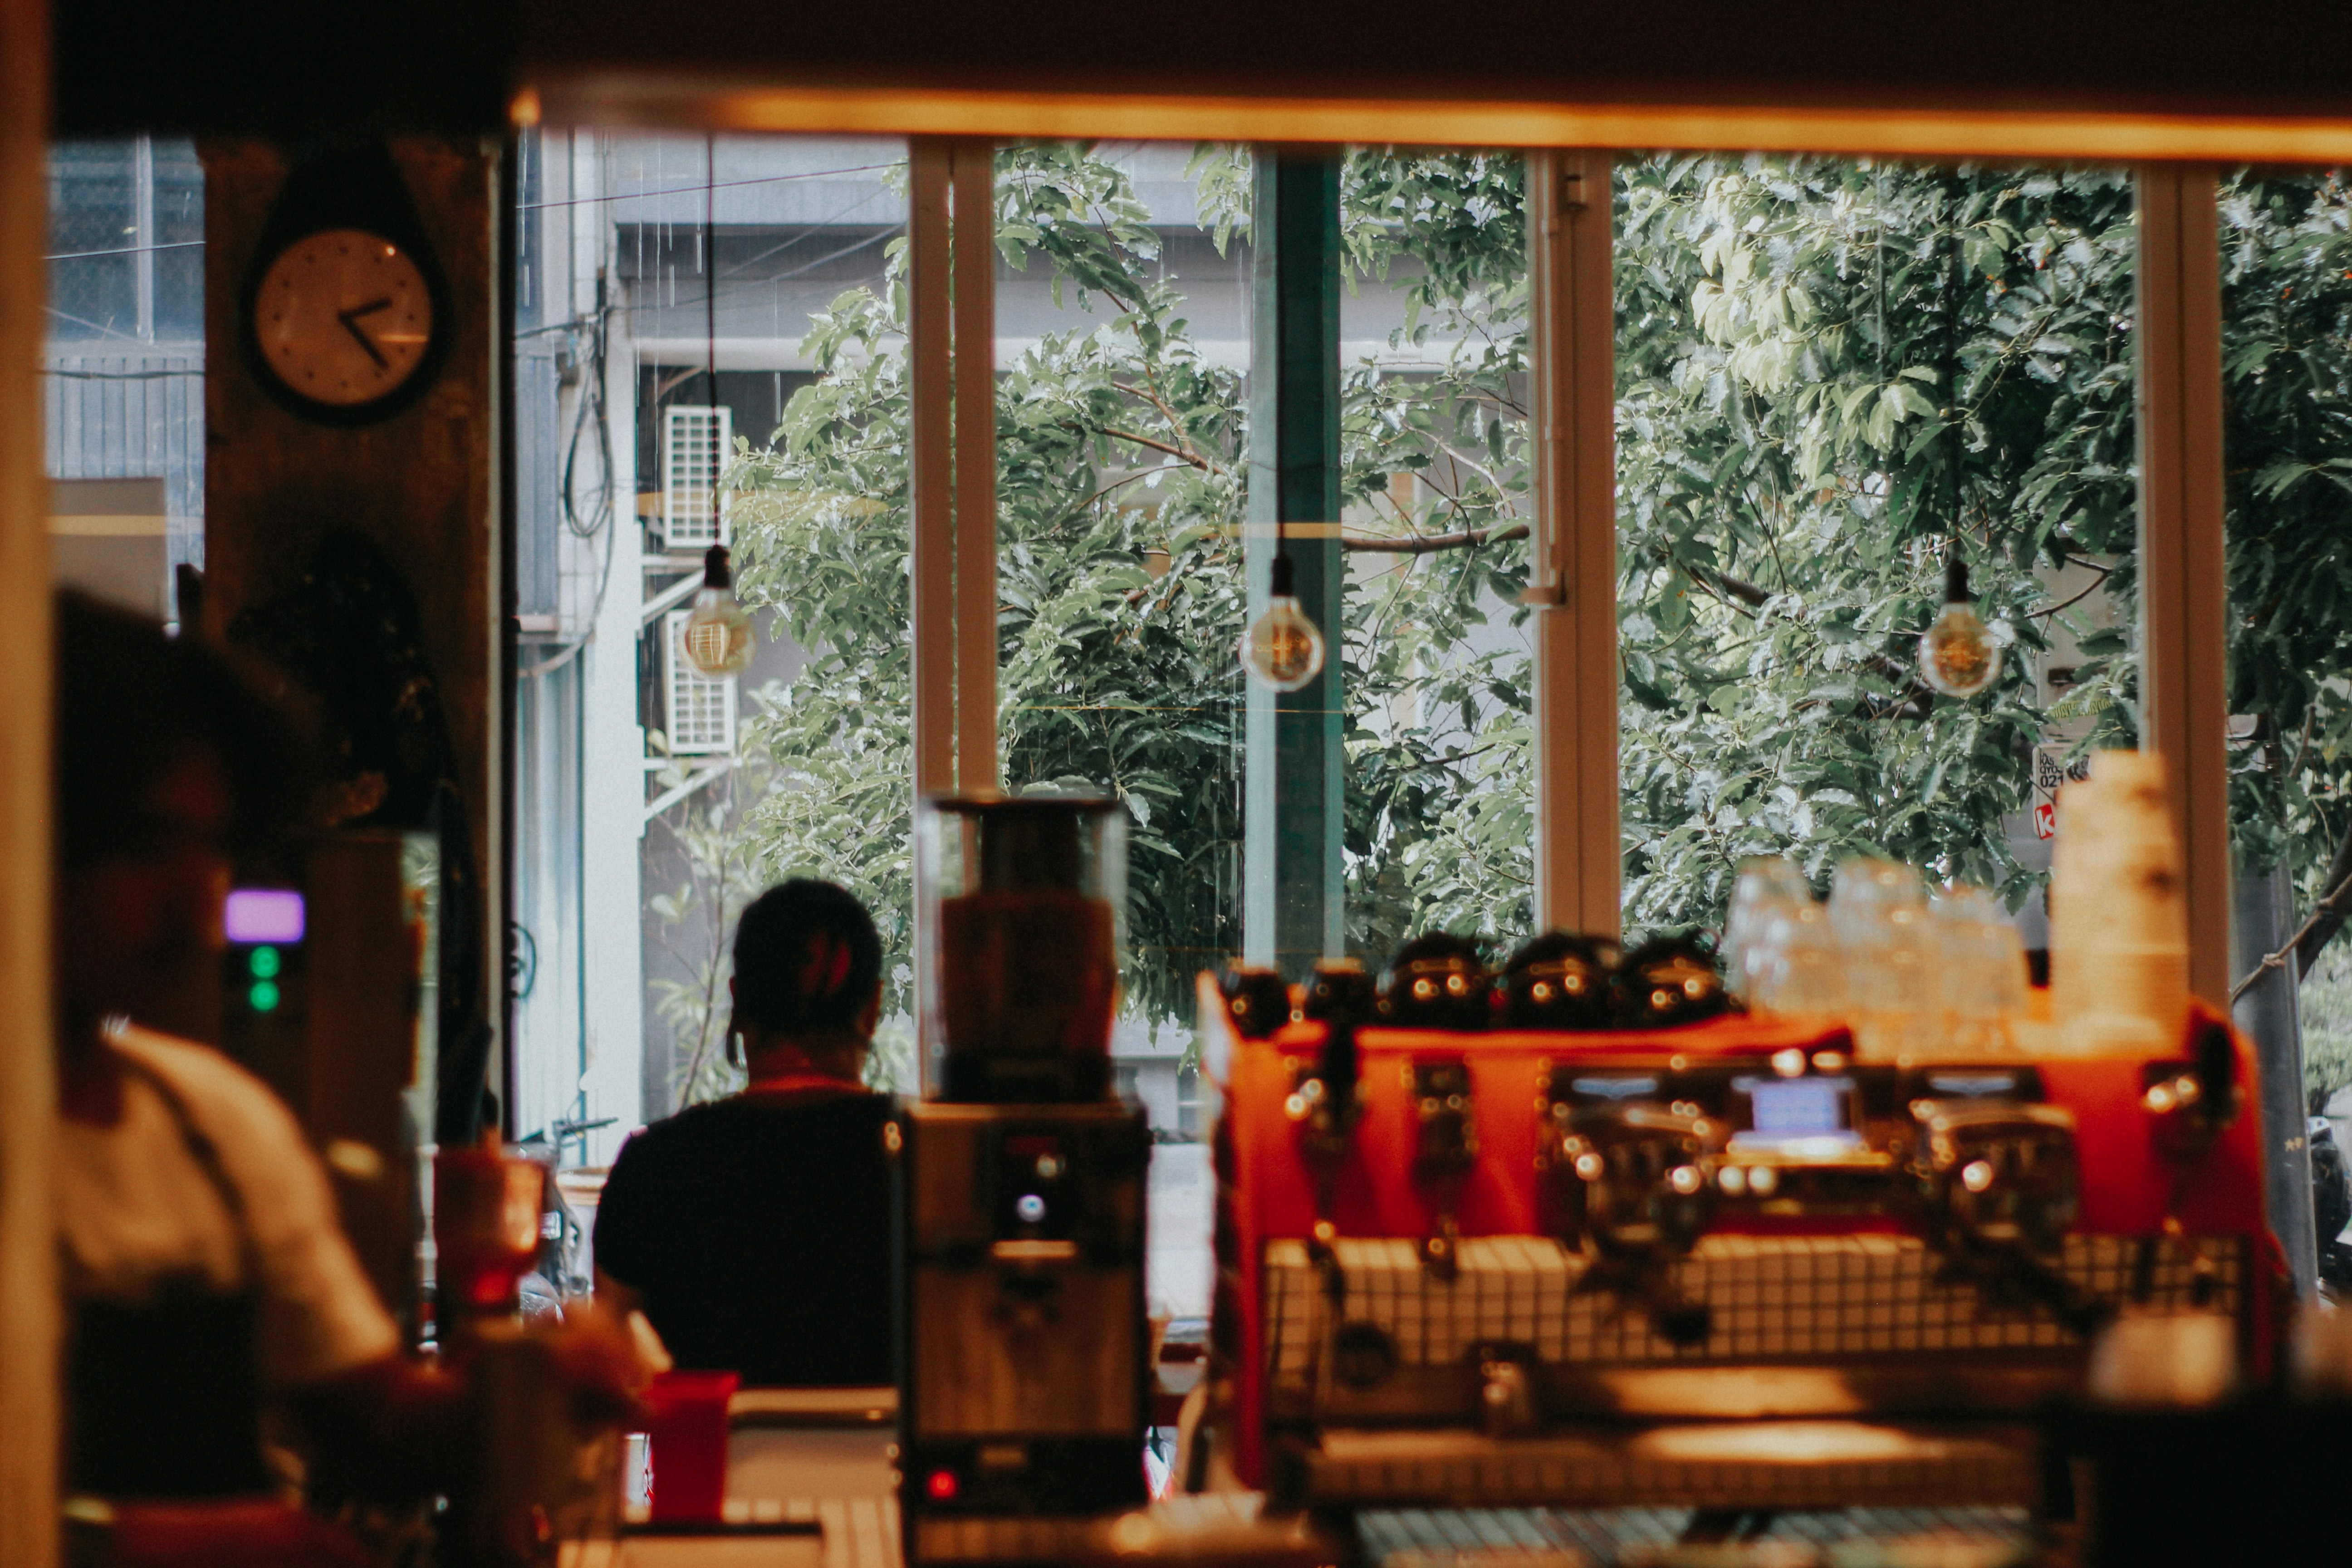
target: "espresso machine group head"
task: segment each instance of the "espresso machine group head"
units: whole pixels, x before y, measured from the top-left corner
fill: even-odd
[[[902,1110],[891,1132],[898,1165],[902,1536],[910,1563],[929,1563],[1036,1557],[1045,1535],[1144,1501],[1140,1444],[1148,1415],[1143,1225],[1150,1135],[1140,1112],[1112,1095],[1108,1043],[1118,1000],[1125,815],[1116,801],[1063,796],[971,796],[927,799],[918,817],[924,892],[925,1097]]]

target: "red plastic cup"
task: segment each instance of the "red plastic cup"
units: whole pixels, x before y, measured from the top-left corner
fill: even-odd
[[[714,1522],[721,1519],[726,1482],[730,1400],[741,1381],[735,1372],[670,1372],[655,1377],[646,1396],[653,1475],[651,1517],[655,1521]]]

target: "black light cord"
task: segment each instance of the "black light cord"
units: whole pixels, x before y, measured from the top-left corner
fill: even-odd
[[[717,423],[715,415],[721,404],[716,376],[716,306],[717,264],[715,237],[715,132],[706,132],[705,215],[703,227],[703,267],[706,289],[706,371],[714,434]],[[728,455],[723,449],[716,454],[709,491],[711,535],[715,542],[720,533],[720,491],[718,474],[723,468]]]

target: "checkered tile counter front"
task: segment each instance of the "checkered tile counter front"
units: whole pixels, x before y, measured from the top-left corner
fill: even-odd
[[[1688,1508],[1572,1510],[1530,1509],[1366,1510],[1358,1519],[1367,1568],[1640,1568],[1680,1563],[1717,1563],[1758,1568],[1846,1568],[1854,1564],[1933,1563],[1938,1568],[1998,1568],[2028,1561],[2035,1549],[2032,1521],[2025,1510],[1985,1508],[1860,1509],[1777,1514],[1738,1546],[1679,1546],[1695,1522]]]
[[[1699,1344],[1677,1347],[1653,1331],[1649,1310],[1602,1288],[1580,1290],[1589,1262],[1555,1240],[1525,1236],[1469,1238],[1460,1244],[1458,1278],[1444,1283],[1424,1268],[1415,1239],[1339,1239],[1334,1252],[1346,1285],[1340,1321],[1374,1324],[1391,1339],[1400,1365],[1457,1365],[1481,1342],[1529,1343],[1543,1363],[1594,1367],[2068,1348],[2081,1342],[2041,1307],[1994,1305],[1972,1284],[1943,1279],[1943,1260],[1916,1238],[1879,1235],[1779,1237],[1722,1235],[1706,1237],[1674,1266],[1674,1292],[1710,1309],[1712,1332]],[[1263,1256],[1267,1371],[1275,1387],[1305,1393],[1331,1308],[1303,1242],[1269,1242]],[[2199,1247],[2211,1268],[2207,1309],[2236,1314],[2242,1289],[2243,1260],[2235,1240],[2160,1242],[2147,1309],[2188,1310],[2194,1302]],[[2117,1304],[2132,1299],[2139,1238],[2082,1236],[2068,1238],[2056,1270],[2089,1296]]]
[[[1917,1428],[1851,1421],[1696,1423],[1680,1426],[1573,1429],[1527,1438],[1496,1440],[1474,1432],[1332,1428],[1301,1456],[1304,1494],[1321,1505],[1469,1507],[1642,1505],[1782,1510],[1916,1506],[1928,1500],[1974,1506],[2032,1506],[2041,1495],[2040,1461],[2032,1430],[2024,1427]]]

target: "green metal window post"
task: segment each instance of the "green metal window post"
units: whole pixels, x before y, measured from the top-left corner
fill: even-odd
[[[1266,606],[1274,556],[1286,544],[1293,559],[1299,605],[1324,633],[1328,655],[1322,675],[1297,693],[1278,693],[1249,681],[1245,755],[1244,947],[1247,959],[1300,979],[1318,958],[1343,954],[1341,607],[1339,331],[1339,150],[1261,147],[1255,154],[1253,219],[1252,344],[1246,562],[1252,618]]]

